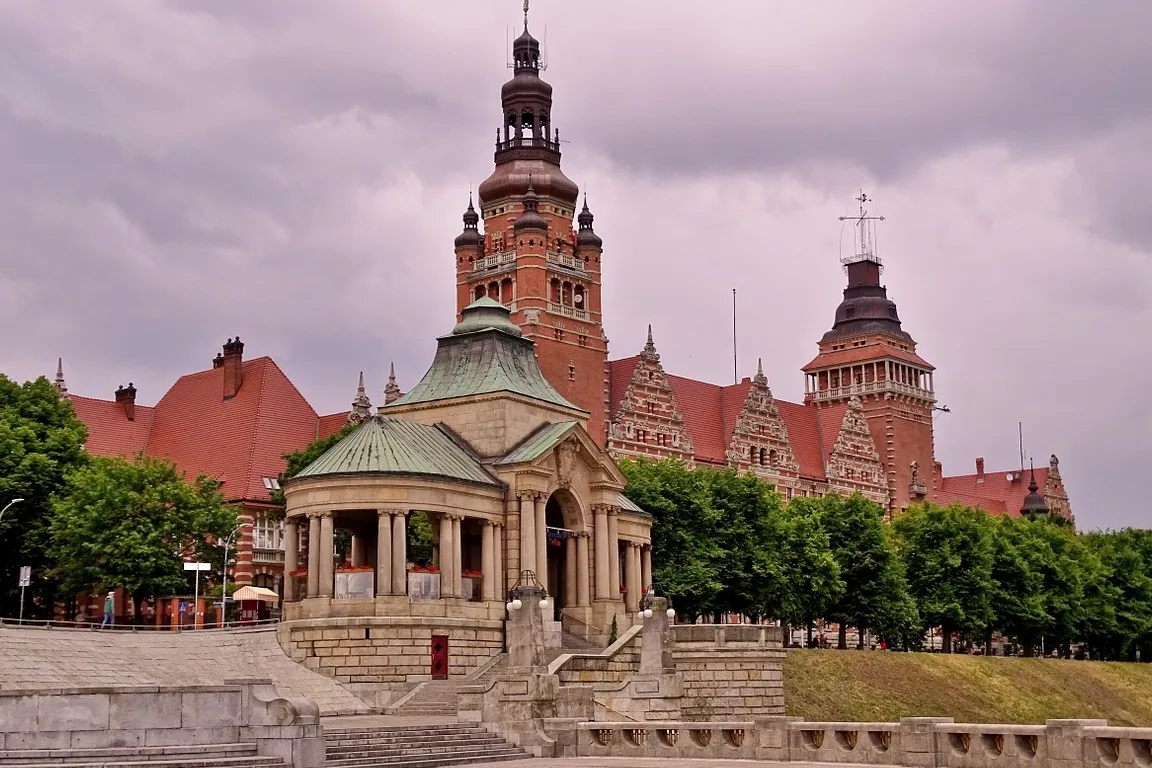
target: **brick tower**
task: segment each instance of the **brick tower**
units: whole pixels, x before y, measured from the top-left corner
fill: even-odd
[[[848,280],[833,326],[819,341],[819,354],[805,366],[805,402],[821,409],[859,397],[874,441],[885,468],[890,498],[889,514],[901,512],[910,502],[935,500],[933,417],[935,398],[932,366],[916,353],[916,342],[901,326],[895,303],[887,298],[886,288],[879,283],[883,265],[875,250],[875,224],[884,218],[869,215],[864,206],[870,199],[861,192],[859,216],[840,218],[854,222],[855,246],[852,255],[841,258]]]
[[[539,77],[544,67],[538,41],[528,32],[526,11],[524,30],[512,46],[514,77],[501,88],[503,125],[497,132],[494,172],[478,187],[480,214],[470,201],[464,216],[464,231],[455,239],[458,313],[475,299],[487,296],[508,306],[526,338],[534,340],[541,369],[552,386],[574,404],[590,412],[588,431],[601,446],[606,441],[607,343],[601,316],[601,266],[602,242],[593,229],[593,217],[585,202],[574,229],[579,188],[561,171],[559,130],[552,127],[552,87]]]

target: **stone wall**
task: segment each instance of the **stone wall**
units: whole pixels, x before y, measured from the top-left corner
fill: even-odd
[[[640,663],[641,640],[640,627],[635,627],[628,631],[615,644],[599,654],[574,654],[558,657],[554,663],[561,685],[586,684],[622,683],[629,677],[638,672]]]
[[[503,651],[503,625],[500,621],[456,619],[444,617],[405,616],[401,617],[380,617],[314,619],[282,623],[279,631],[280,643],[290,658],[342,683],[375,685],[401,691],[413,683],[431,679],[431,652],[432,636],[448,636],[449,678],[462,679],[478,667]]]
[[[683,688],[682,717],[689,720],[721,720],[784,714],[783,665],[785,654],[780,639],[780,628],[755,625],[677,625],[671,628],[675,641],[672,652],[677,672],[681,675]]]
[[[238,680],[222,686],[74,688],[0,691],[0,755],[52,763],[67,760],[69,750],[124,748],[141,749],[176,746],[255,744],[259,755],[283,758],[292,768],[319,768],[325,761],[324,742],[317,705],[306,699],[283,699],[268,680]],[[31,751],[52,750],[51,759]]]

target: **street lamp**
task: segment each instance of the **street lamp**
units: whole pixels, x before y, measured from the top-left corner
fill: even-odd
[[[222,589],[221,612],[221,626],[223,625],[227,599],[227,575],[228,553],[229,548],[234,538],[240,529],[247,527],[252,527],[252,523],[242,523],[235,528],[229,535],[224,543],[224,547],[223,566],[222,570],[223,576]]]
[[[4,513],[11,507],[15,504],[25,500],[22,498],[14,498],[2,509],[0,509],[0,520],[2,520]]]

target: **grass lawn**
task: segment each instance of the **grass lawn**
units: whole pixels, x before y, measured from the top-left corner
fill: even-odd
[[[814,721],[893,721],[906,716],[949,716],[960,722],[1039,724],[1050,718],[1105,718],[1113,725],[1152,727],[1152,664],[1116,663],[873,651],[788,650],[784,671],[786,714]]]

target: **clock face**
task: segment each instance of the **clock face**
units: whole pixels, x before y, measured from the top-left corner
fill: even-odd
[[[583,302],[583,298],[582,294],[576,294],[574,297],[574,305],[581,305]]]

